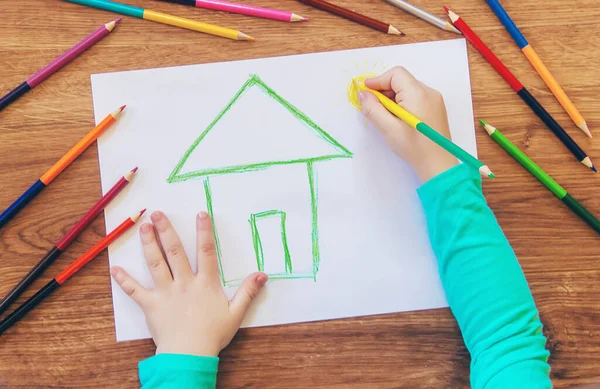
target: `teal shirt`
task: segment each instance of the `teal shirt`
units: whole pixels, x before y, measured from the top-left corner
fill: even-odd
[[[440,275],[450,307],[458,322],[466,345],[471,355],[471,384],[474,389],[512,388],[543,389],[552,387],[549,377],[548,353],[537,310],[522,270],[514,253],[487,204],[481,191],[481,181],[478,172],[463,163],[434,178],[422,186],[418,191],[426,214],[431,244],[438,259]],[[207,389],[215,387],[218,362],[218,358],[165,354],[146,359],[139,364],[139,374],[143,389],[168,388]]]

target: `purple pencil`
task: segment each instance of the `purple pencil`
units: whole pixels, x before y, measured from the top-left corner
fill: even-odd
[[[112,32],[115,27],[121,21],[121,17],[104,25],[92,33],[56,59],[40,71],[30,77],[25,81],[10,92],[0,99],[0,111],[42,82],[81,54],[89,48],[94,45]]]

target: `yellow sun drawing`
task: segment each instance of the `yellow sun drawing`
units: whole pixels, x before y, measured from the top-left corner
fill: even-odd
[[[362,82],[368,78],[377,77],[387,69],[387,65],[380,64],[378,60],[374,65],[370,66],[365,58],[364,64],[353,63],[354,67],[353,72],[346,70],[342,70],[346,73],[353,75],[348,82],[348,85],[346,91],[347,99],[357,111],[361,111],[361,106],[358,97],[359,89],[355,81]]]

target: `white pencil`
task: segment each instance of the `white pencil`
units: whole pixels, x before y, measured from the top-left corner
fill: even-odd
[[[405,0],[384,0],[388,3],[396,7],[401,9],[406,12],[423,20],[441,29],[459,34],[461,34],[459,30],[454,27],[450,22],[430,13],[427,11],[412,4]]]

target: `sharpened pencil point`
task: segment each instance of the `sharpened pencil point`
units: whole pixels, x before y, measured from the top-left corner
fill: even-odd
[[[578,129],[579,128],[590,138],[592,138],[592,135],[586,122],[584,121],[577,125]]]
[[[485,121],[481,120],[479,120],[480,124],[485,127],[487,124]]]
[[[443,5],[444,10],[445,8],[446,13],[449,13],[450,11],[450,10],[447,6]]]
[[[133,169],[123,176],[123,177],[126,181],[131,182],[132,179],[134,175],[137,172],[138,168],[139,167],[136,167]]]
[[[584,159],[580,161],[583,164],[590,169],[595,172],[597,172],[597,171],[590,158],[589,157],[585,157]]]
[[[110,114],[116,119],[118,119],[121,114],[126,107],[126,105],[124,105],[122,106]]]
[[[255,38],[246,34],[242,33],[243,32],[238,32],[238,40],[255,41]]]
[[[146,209],[145,207],[144,209],[140,211],[140,212],[135,215],[129,218],[135,223],[141,218],[141,216],[145,213]]]
[[[484,165],[479,168],[479,171],[482,176],[487,177],[493,179],[495,178],[495,176],[492,171],[491,171],[487,165]]]
[[[292,13],[290,20],[292,22],[301,22],[308,21],[309,19],[302,16],[298,15],[294,13]]]
[[[115,21],[114,19],[115,24],[119,24],[122,20],[122,18],[118,17],[120,18],[117,18]]]

